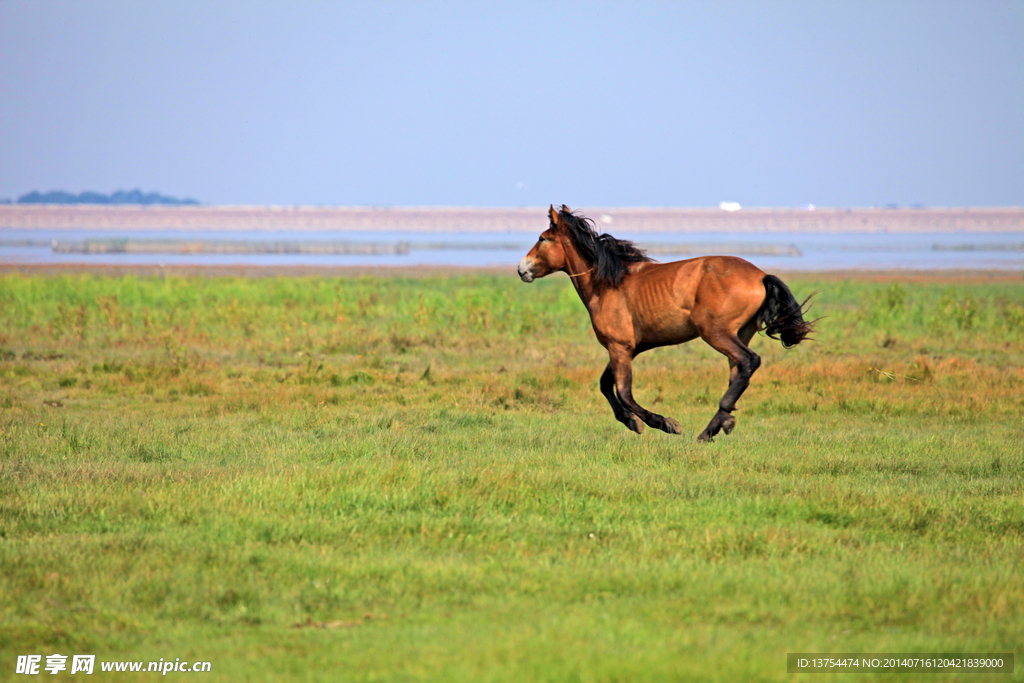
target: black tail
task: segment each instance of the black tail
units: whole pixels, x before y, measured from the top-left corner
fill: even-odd
[[[769,337],[780,340],[784,347],[789,348],[806,339],[813,331],[813,321],[805,321],[803,315],[810,296],[802,304],[798,303],[786,284],[775,275],[766,275],[762,281],[766,290],[766,296],[756,318],[758,328],[763,329]]]

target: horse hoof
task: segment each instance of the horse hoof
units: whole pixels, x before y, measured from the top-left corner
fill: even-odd
[[[635,417],[631,417],[626,424],[627,428],[634,432],[638,434],[642,434],[644,430],[644,424]]]
[[[724,417],[721,427],[722,431],[727,435],[731,433],[735,427],[736,423],[735,417],[729,414],[725,419]]]
[[[701,443],[712,443],[714,440],[713,436],[706,430],[697,437],[697,441]]]
[[[682,429],[680,423],[673,418],[665,417],[663,419],[664,423],[662,430],[668,433],[678,435],[682,433]]]

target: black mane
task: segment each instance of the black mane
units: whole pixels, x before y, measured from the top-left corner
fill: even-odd
[[[560,219],[566,226],[579,254],[594,272],[594,282],[599,285],[604,283],[619,285],[628,271],[628,263],[651,261],[644,250],[638,247],[632,241],[618,239],[608,234],[598,234],[591,219],[563,208],[558,213]]]

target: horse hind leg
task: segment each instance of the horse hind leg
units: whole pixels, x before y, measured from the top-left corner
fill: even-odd
[[[735,408],[735,399],[738,399],[738,394],[732,402],[728,402],[729,394],[729,389],[733,388],[737,383],[741,369],[739,364],[730,359],[730,379],[729,388],[720,403],[718,411],[702,434],[698,437],[698,441],[711,441],[718,431],[724,432],[728,436],[736,426],[736,418],[732,413]],[[749,385],[749,375],[746,381]],[[725,407],[731,404],[732,408]]]
[[[748,344],[753,335],[754,329],[749,323],[736,335],[722,335],[704,338],[709,344],[728,358],[730,367],[730,379],[728,387],[719,404],[719,409],[706,428],[698,437],[698,441],[709,442],[721,431],[728,435],[734,428],[737,420],[732,414],[740,397],[749,385],[750,379],[761,363],[760,357],[749,348]]]
[[[615,418],[629,429],[637,434],[641,434],[644,429],[643,423],[628,409],[622,404],[615,391],[615,383],[614,374],[610,363],[603,373],[600,379],[600,388],[602,393],[608,401],[613,411]]]

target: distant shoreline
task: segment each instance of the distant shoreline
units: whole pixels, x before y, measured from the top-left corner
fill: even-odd
[[[310,266],[212,265],[122,265],[79,263],[17,263],[0,261],[0,275],[16,273],[25,276],[63,276],[87,274],[106,277],[336,277],[392,277],[415,278],[460,276],[477,274],[502,275],[518,279],[514,266],[503,267],[397,266]],[[889,282],[895,281],[912,282],[973,283],[1022,282],[1022,271],[1009,269],[953,269],[931,270],[905,269],[878,269],[792,270],[778,269],[775,273],[788,279],[817,280],[847,280]]]
[[[0,230],[47,230],[167,231],[182,230],[253,231],[539,233],[545,228],[547,207],[503,208],[466,207],[174,206],[157,205],[74,205],[0,204]],[[1024,207],[902,208],[817,208],[812,211],[788,208],[745,208],[734,212],[712,208],[577,207],[594,221],[598,230],[613,233],[687,233],[691,232],[754,233],[859,233],[992,232],[1024,232]]]

